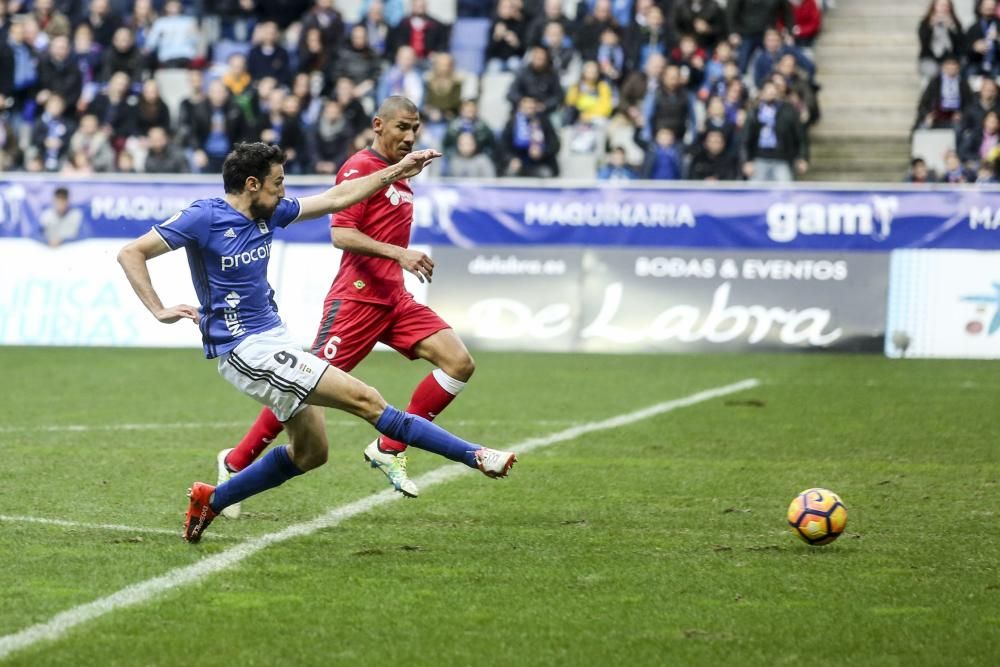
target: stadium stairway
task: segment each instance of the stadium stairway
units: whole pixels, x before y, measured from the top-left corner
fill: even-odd
[[[837,0],[835,7],[824,16],[823,32],[816,46],[817,78],[822,87],[819,98],[822,118],[810,131],[812,161],[808,181],[900,182],[908,167],[910,148],[910,130],[915,117],[921,84],[917,69],[918,42],[917,27],[929,0]]]

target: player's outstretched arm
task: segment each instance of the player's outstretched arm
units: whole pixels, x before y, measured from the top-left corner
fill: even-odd
[[[334,213],[366,199],[387,186],[401,179],[416,176],[432,161],[442,155],[437,151],[429,149],[410,153],[397,163],[372,174],[356,179],[344,181],[320,194],[299,198],[301,210],[296,222],[302,221]]]
[[[172,323],[184,318],[191,319],[197,323],[199,319],[198,308],[185,304],[168,307],[164,307],[152,284],[147,265],[148,260],[166,253],[171,250],[159,235],[151,230],[122,248],[117,257],[133,289],[141,301],[158,320],[164,323]]]

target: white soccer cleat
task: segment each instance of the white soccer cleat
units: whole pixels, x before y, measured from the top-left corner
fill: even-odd
[[[484,447],[475,452],[475,456],[478,467],[486,476],[493,478],[501,478],[506,477],[512,467],[517,461],[517,457],[515,453],[492,449]]]
[[[393,454],[381,451],[378,446],[380,440],[377,438],[365,448],[364,453],[365,460],[374,468],[378,469],[385,475],[392,486],[406,497],[415,498],[420,494],[417,486],[409,477],[407,471],[407,457],[403,453]]]
[[[228,481],[235,474],[228,469],[225,462],[228,455],[234,449],[228,448],[220,451],[217,456],[218,477],[216,486]],[[241,514],[241,503],[235,503],[228,506],[221,511],[221,515],[228,519],[238,519]]]

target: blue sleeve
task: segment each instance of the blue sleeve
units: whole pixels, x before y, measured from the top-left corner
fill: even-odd
[[[301,207],[298,199],[294,198],[284,197],[280,201],[271,219],[272,224],[276,227],[286,227],[297,219],[301,211]]]
[[[204,246],[208,240],[211,223],[211,209],[202,201],[196,201],[164,222],[154,225],[152,229],[160,235],[171,249],[177,249],[193,242],[200,247]]]

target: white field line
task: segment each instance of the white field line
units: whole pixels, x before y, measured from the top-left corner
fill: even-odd
[[[249,419],[243,421],[219,422],[138,423],[105,424],[87,425],[80,424],[50,425],[0,426],[0,434],[15,433],[40,433],[129,431],[187,430],[221,428],[249,427],[253,422]],[[503,420],[448,420],[450,426],[471,426],[507,423]],[[351,420],[327,420],[327,427],[370,427],[367,423],[357,419]],[[534,420],[530,423],[541,425],[562,425],[574,423],[570,420]]]
[[[0,522],[29,523],[94,530],[115,531],[137,534],[141,533],[150,534],[161,534],[176,537],[180,536],[182,531],[180,527],[175,530],[160,528],[139,527],[117,524],[103,524],[87,523],[68,520],[26,516],[4,515],[0,514]],[[211,537],[226,539],[232,539],[224,536],[211,535]]]
[[[280,531],[252,538],[193,564],[173,569],[160,576],[131,585],[112,594],[57,614],[49,620],[26,628],[18,632],[0,637],[0,660],[43,641],[59,639],[73,628],[114,611],[144,603],[162,594],[199,581],[213,574],[233,567],[269,546],[335,526],[346,520],[397,500],[401,497],[392,490],[386,490],[333,509],[310,521],[292,525]],[[621,427],[679,409],[758,386],[756,378],[746,380],[700,392],[599,421],[581,424],[548,435],[530,439],[508,446],[512,450],[522,453],[580,437],[587,434]],[[452,480],[470,471],[465,465],[455,464],[441,467],[414,480],[424,489]]]

